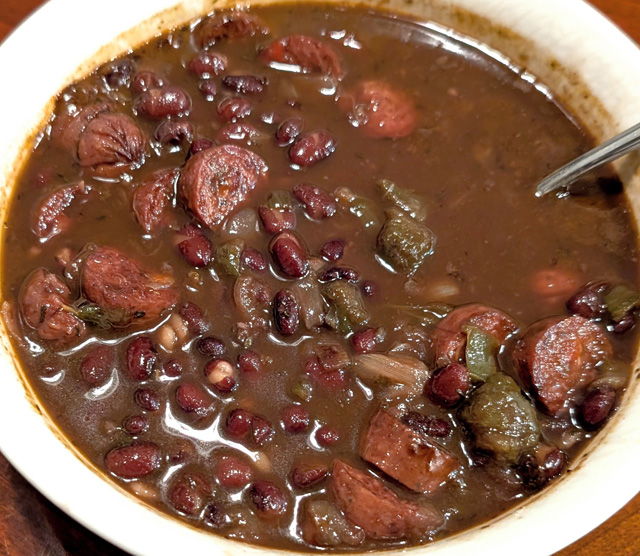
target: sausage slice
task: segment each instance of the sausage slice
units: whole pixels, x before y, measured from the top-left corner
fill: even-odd
[[[366,434],[362,451],[362,458],[380,469],[407,487],[415,491],[427,494],[433,492],[446,481],[451,472],[460,467],[457,459],[443,448],[396,419],[385,411],[381,410],[372,419]]]
[[[313,73],[341,78],[343,74],[342,66],[339,58],[332,46],[318,39],[304,35],[292,35],[277,40],[272,43],[261,52],[261,56],[268,64],[284,64],[297,67],[301,73]]]
[[[164,311],[172,308],[177,301],[178,291],[174,284],[174,279],[170,275],[150,272],[144,269],[134,260],[113,247],[100,247],[87,257],[82,273],[81,284],[85,296],[111,316],[114,325],[127,325],[134,319],[140,323],[156,319]]]
[[[196,29],[194,34],[196,41],[200,48],[206,48],[223,40],[235,40],[253,36],[259,34],[264,34],[268,32],[266,26],[256,17],[243,11],[224,11],[213,14],[204,20]]]
[[[64,213],[64,210],[69,207],[77,195],[84,193],[88,190],[83,181],[76,184],[65,186],[57,190],[50,195],[39,205],[34,214],[34,222],[32,228],[37,237],[45,241],[66,230],[72,222]]]
[[[514,352],[514,357],[518,366],[520,377],[525,387],[531,389],[535,396],[551,415],[557,416],[568,411],[573,393],[582,385],[590,381],[593,377],[595,365],[613,352],[608,339],[597,324],[581,316],[571,316],[564,318],[549,318],[533,325],[518,343]]]
[[[178,192],[186,207],[205,225],[213,229],[220,225],[224,220],[238,205],[244,201],[249,193],[266,179],[268,168],[264,160],[253,152],[235,145],[222,145],[201,151],[190,158],[184,167],[178,183]]]
[[[133,194],[132,203],[132,209],[139,223],[146,233],[151,233],[157,229],[163,222],[165,210],[170,207],[179,173],[178,169],[172,168],[158,171],[146,177],[142,184],[136,187]]]
[[[350,521],[364,530],[367,536],[373,539],[390,540],[428,537],[443,525],[444,517],[430,505],[418,505],[399,498],[379,480],[352,467],[340,460],[334,462],[331,484],[331,491],[338,507]]]

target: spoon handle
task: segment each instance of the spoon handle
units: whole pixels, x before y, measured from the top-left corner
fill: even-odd
[[[535,196],[540,197],[554,190],[571,183],[584,174],[595,168],[612,161],[640,147],[640,123],[619,134],[563,166],[543,179],[536,188]]]

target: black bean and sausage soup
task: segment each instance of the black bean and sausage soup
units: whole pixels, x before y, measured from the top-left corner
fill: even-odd
[[[553,197],[535,198],[534,187],[549,172],[592,146],[592,139],[533,78],[425,25],[358,8],[298,4],[216,12],[106,64],[64,90],[19,179],[5,225],[2,310],[25,373],[46,411],[87,458],[124,488],[172,516],[225,537],[284,549],[360,551],[426,543],[491,519],[561,477],[577,454],[616,410],[630,377],[638,296],[636,234],[620,184],[610,170],[594,176]]]

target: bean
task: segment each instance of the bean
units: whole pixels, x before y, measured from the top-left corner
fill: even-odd
[[[272,234],[294,229],[296,225],[296,217],[293,211],[289,209],[282,209],[272,208],[265,206],[261,206],[257,209],[264,228],[267,233]]]
[[[123,422],[123,428],[128,435],[136,436],[143,433],[147,430],[149,425],[147,419],[144,415],[134,415],[126,418]]]
[[[590,319],[600,318],[606,315],[607,309],[603,294],[609,285],[604,282],[592,282],[585,285],[572,296],[566,303],[567,309],[572,313]]]
[[[467,368],[462,364],[454,363],[437,370],[433,375],[426,383],[424,389],[424,395],[431,399],[435,403],[443,407],[451,407],[460,402],[466,393],[469,387],[469,373]]]
[[[324,283],[339,280],[350,282],[356,284],[360,278],[359,274],[356,270],[346,267],[332,267],[323,271],[317,279],[322,283]]]
[[[253,483],[250,489],[250,498],[258,514],[265,519],[273,519],[277,518],[286,512],[287,506],[287,501],[281,489],[271,482],[265,480],[261,480]]]
[[[386,334],[385,328],[368,328],[359,331],[354,334],[351,340],[354,350],[358,353],[370,353],[375,349],[376,345],[384,341]]]
[[[183,305],[179,311],[180,316],[184,319],[190,332],[194,334],[201,334],[207,330],[208,326],[204,320],[204,316],[202,311],[199,306],[192,302],[188,302]]]
[[[156,139],[162,144],[164,145],[168,144],[176,146],[185,142],[190,144],[193,138],[194,128],[191,122],[170,120],[172,121],[164,121],[156,128],[155,135]]]
[[[104,79],[110,88],[129,87],[135,68],[133,61],[128,59],[121,59],[110,62],[104,65],[100,68],[99,73]]]
[[[309,413],[307,410],[299,405],[292,404],[285,407],[281,412],[281,417],[283,425],[286,431],[293,433],[303,432],[308,428],[310,420]]]
[[[197,345],[197,348],[199,352],[208,357],[214,357],[218,358],[223,356],[226,350],[225,342],[217,337],[209,336],[200,339]]]
[[[228,435],[234,438],[240,439],[246,436],[250,430],[254,417],[253,413],[244,409],[234,409],[229,414],[227,418],[225,427]]]
[[[141,336],[134,339],[128,346],[126,352],[126,370],[128,374],[132,379],[141,381],[147,379],[151,374],[155,365],[158,355],[151,339],[147,337]]]
[[[221,503],[215,502],[207,505],[203,513],[203,522],[214,529],[219,529],[229,522],[229,517]]]
[[[183,464],[192,461],[196,455],[196,448],[192,441],[185,439],[187,438],[174,437],[169,447],[168,461],[175,464]]]
[[[206,137],[202,137],[194,140],[191,145],[189,153],[191,157],[199,152],[209,149],[214,146],[214,142]]]
[[[158,446],[150,442],[134,442],[131,444],[115,448],[108,452],[105,458],[105,466],[108,472],[125,479],[136,479],[149,475],[160,466],[161,458]]]
[[[308,215],[313,219],[318,220],[330,217],[334,215],[336,211],[336,205],[335,201],[326,190],[307,183],[303,183],[295,186],[293,191],[296,198],[303,204]]]
[[[613,409],[616,398],[616,390],[612,387],[608,385],[601,385],[596,388],[588,392],[581,404],[580,409],[580,413],[583,423],[589,428],[599,426],[609,415]]]
[[[636,318],[634,313],[628,313],[618,322],[613,323],[611,327],[612,331],[616,334],[621,334],[631,329],[635,324]]]
[[[308,272],[309,268],[309,264],[306,253],[301,241],[297,236],[290,232],[281,232],[272,239],[270,246],[270,250],[276,263],[285,275],[292,278],[303,278]]]
[[[303,463],[294,468],[291,474],[291,481],[296,488],[304,489],[316,485],[326,477],[329,470],[324,466],[316,464],[307,464]]]
[[[134,401],[141,409],[152,412],[160,409],[161,404],[159,395],[156,391],[150,388],[139,388],[134,393]]]
[[[566,467],[567,459],[565,453],[554,446],[549,446],[541,444],[533,453],[526,454],[520,461],[517,468],[517,471],[524,485],[529,488],[537,490],[542,488],[549,480],[561,474]]]
[[[248,350],[238,355],[238,366],[240,370],[246,373],[257,373],[262,371],[262,362],[260,357],[255,351]]]
[[[222,81],[223,85],[227,88],[241,94],[249,94],[253,95],[262,93],[267,86],[267,82],[266,78],[261,78],[251,75],[226,75]]]
[[[229,141],[243,141],[252,139],[260,136],[261,134],[254,126],[245,122],[234,122],[236,123],[231,123],[220,129],[216,134],[216,139],[222,143]]]
[[[409,426],[416,431],[426,435],[438,438],[444,438],[449,436],[451,429],[449,423],[442,419],[434,417],[428,417],[420,413],[413,411],[411,411],[402,416],[402,422]]]
[[[293,117],[285,120],[279,125],[275,133],[276,140],[280,146],[289,146],[300,134],[304,127],[304,120],[299,117]]]
[[[227,57],[218,53],[207,51],[203,51],[198,53],[188,62],[187,67],[188,71],[200,77],[209,78],[209,77],[219,75],[226,70],[227,64]]]
[[[221,119],[228,121],[235,121],[246,117],[250,115],[252,110],[252,103],[246,99],[240,98],[226,98],[218,105],[218,113]]]
[[[222,359],[218,359],[207,363],[204,371],[208,381],[210,383],[221,392],[228,392],[235,388],[236,384],[235,377],[234,378],[235,370],[231,363]]]
[[[158,88],[164,85],[163,79],[155,73],[151,71],[139,71],[134,77],[131,86],[133,92],[138,95],[152,88]]]
[[[267,264],[265,259],[261,253],[257,250],[250,247],[246,247],[243,251],[241,256],[243,266],[257,272],[262,272],[267,269]]]
[[[212,80],[208,79],[204,79],[200,81],[198,88],[205,100],[209,101],[213,101],[217,93],[217,87],[216,83]]]
[[[228,456],[219,459],[215,467],[215,475],[219,484],[224,487],[230,489],[240,489],[245,487],[251,481],[253,473],[251,465],[239,458],[232,456]]]
[[[83,378],[87,384],[93,387],[100,386],[106,383],[112,372],[115,361],[113,351],[107,346],[100,345],[93,348],[82,360],[80,364],[80,371]]]
[[[291,336],[297,332],[299,325],[299,305],[293,293],[287,290],[279,290],[274,297],[273,310],[273,316],[275,325],[278,331],[284,336]]]
[[[177,245],[178,251],[187,263],[197,268],[207,266],[211,260],[212,248],[211,241],[203,234],[201,230],[192,224],[188,224],[180,229],[177,233],[179,238],[185,237]]]
[[[251,424],[251,432],[253,440],[258,446],[262,446],[271,441],[275,433],[274,429],[269,421],[262,417],[254,415]]]
[[[289,151],[289,157],[291,162],[301,167],[311,166],[325,159],[333,153],[336,147],[334,137],[325,131],[313,131],[305,134],[296,139]]]
[[[380,292],[378,284],[376,282],[369,280],[362,282],[361,288],[363,292],[366,297],[373,298],[378,297]]]
[[[205,499],[211,495],[212,491],[211,486],[206,478],[200,473],[192,472],[180,475],[172,484],[169,489],[168,496],[170,503],[178,512],[191,516],[197,515],[201,509]]]
[[[165,375],[172,378],[176,377],[181,376],[183,372],[183,368],[181,364],[176,360],[173,359],[166,362],[163,366],[163,370]]]
[[[326,243],[320,250],[320,254],[325,260],[330,261],[336,261],[343,257],[344,252],[345,242],[342,240],[333,240]]]
[[[134,108],[136,112],[152,119],[162,119],[170,116],[174,117],[188,115],[191,108],[191,100],[189,96],[183,89],[172,86],[164,86],[162,87],[150,89],[142,93],[136,100],[134,104]]]
[[[195,383],[187,382],[177,386],[175,397],[178,404],[185,413],[194,413],[200,417],[205,416],[210,410],[212,406],[212,402],[209,396],[202,387]]]
[[[317,429],[315,433],[315,438],[318,444],[322,446],[330,446],[338,442],[340,437],[338,432],[334,427],[324,425]]]

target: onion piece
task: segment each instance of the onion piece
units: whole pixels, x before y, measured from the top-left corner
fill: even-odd
[[[309,279],[299,281],[292,289],[295,296],[298,300],[302,309],[302,315],[305,326],[308,330],[312,331],[316,328],[324,325],[324,311],[323,300],[321,295],[319,286],[315,280]]]
[[[422,383],[428,378],[429,372],[427,367],[423,362],[416,358],[404,355],[387,355],[375,353],[358,355],[354,357],[356,372],[364,378],[378,379],[385,378],[395,383],[410,384]]]

